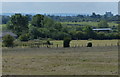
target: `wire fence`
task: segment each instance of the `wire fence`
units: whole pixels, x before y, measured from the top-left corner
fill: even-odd
[[[43,44],[37,43],[29,44],[25,43],[27,44],[22,44],[14,46],[15,47],[24,47],[37,48],[63,48],[63,45],[61,44],[53,44],[49,45],[47,44]],[[114,44],[110,43],[109,44],[105,43],[106,44],[92,44],[92,47],[100,47],[105,46],[103,47],[112,46],[120,46],[120,44],[118,43]],[[83,47],[87,47],[87,44],[70,44],[70,47],[75,48]]]

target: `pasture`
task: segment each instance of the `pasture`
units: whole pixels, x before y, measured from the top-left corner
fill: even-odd
[[[79,47],[85,47],[86,46],[88,42],[92,42],[93,46],[116,46],[118,42],[118,40],[72,40],[70,43],[71,48],[72,47],[76,47],[74,46]],[[58,46],[63,47],[63,41],[61,40],[62,41],[52,40],[54,41],[50,41],[56,46],[58,43]]]
[[[93,46],[93,47],[102,46],[117,46],[118,40],[72,40],[70,43],[70,47],[85,47],[86,46],[88,42],[92,42]],[[33,44],[35,48],[36,47],[38,46],[41,47],[47,47],[47,45],[43,45],[41,44],[40,43],[46,42],[46,40],[42,41],[44,40],[39,40],[41,41],[33,41],[23,42],[15,41],[15,45],[16,44],[21,47],[21,46],[24,47],[32,47],[29,45]],[[56,48],[59,47],[57,48],[61,47],[59,48],[63,47],[63,40],[52,40],[50,41],[53,45],[48,46],[52,48]],[[41,45],[35,45],[36,43]]]
[[[67,24],[77,24],[84,25],[88,25],[97,27],[99,22],[62,22],[60,23],[64,25]],[[108,24],[111,28],[113,25],[117,26],[117,24],[113,22],[108,22]]]
[[[56,48],[57,47],[47,48],[42,47],[40,48],[32,48],[26,47],[20,48],[22,47],[8,48],[4,48],[2,49],[3,65],[3,75],[117,75],[118,73],[118,47],[116,46],[117,40],[92,40],[93,44],[95,45],[99,44],[102,46],[94,46],[90,48],[88,47],[82,46],[84,47],[76,47],[64,48],[60,47]],[[74,45],[74,43],[86,44],[87,40],[73,40],[72,42],[71,40],[71,45]],[[62,45],[62,41],[50,41],[54,43],[52,44],[57,44]],[[109,46],[104,46],[105,43],[109,44],[107,45]],[[111,43],[113,44],[111,47]]]

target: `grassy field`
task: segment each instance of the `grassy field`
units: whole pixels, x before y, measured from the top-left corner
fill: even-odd
[[[61,22],[61,24],[76,24],[87,25],[94,26],[98,26],[98,23],[100,22]],[[108,23],[110,27],[114,25],[117,26],[117,24],[113,22],[108,22]]]
[[[70,43],[71,48],[72,47],[77,46],[86,46],[88,42],[92,42],[93,46],[106,46],[117,45],[118,41],[119,40],[72,40]],[[63,47],[63,40],[59,41],[61,40],[53,40],[55,41],[51,41],[54,45],[55,47],[57,44],[61,47]]]
[[[70,46],[73,47],[83,47],[87,46],[88,41],[89,42],[93,42],[92,43],[94,47],[99,46],[117,46],[118,40],[73,40],[70,42]],[[59,47],[63,47],[63,40],[53,40],[49,41],[54,45],[52,45],[49,47],[56,48],[58,46]],[[15,43],[20,45],[21,46],[24,44],[29,45],[37,42],[37,43],[41,42],[39,43],[46,42],[46,40],[41,40],[39,41],[35,41],[23,42],[15,41]],[[46,45],[40,45],[40,47],[46,47]]]
[[[117,75],[118,73],[118,47],[116,46],[106,46],[102,45],[104,46],[95,46],[91,48],[86,47],[68,48],[3,48],[3,75]],[[105,43],[114,43],[114,44],[118,41],[116,40],[106,40],[100,41],[94,40],[92,41],[96,43],[101,43],[101,45]],[[53,42],[61,44],[63,42],[61,41],[53,41]],[[75,40],[70,43],[78,43],[78,41],[75,41]],[[82,41],[79,40],[80,43],[84,43],[85,41],[86,40]]]

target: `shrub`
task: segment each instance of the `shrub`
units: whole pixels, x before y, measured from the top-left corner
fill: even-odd
[[[48,39],[46,43],[49,45],[51,45],[51,44],[49,40]]]
[[[87,47],[92,47],[92,42],[88,42],[87,45]]]
[[[65,39],[64,37],[63,45],[64,49],[66,47],[70,47],[70,43],[71,39],[70,37],[66,37]]]
[[[90,38],[88,40],[90,41],[94,39]]]
[[[20,36],[19,39],[21,41],[28,41],[29,39],[29,34],[24,34]]]
[[[14,37],[8,34],[9,35],[5,35],[3,38],[3,43],[5,47],[12,47],[14,44]]]

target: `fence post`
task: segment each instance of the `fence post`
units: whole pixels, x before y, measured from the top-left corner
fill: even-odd
[[[57,43],[57,47],[58,49],[58,45]]]
[[[113,46],[112,43],[111,46]]]

